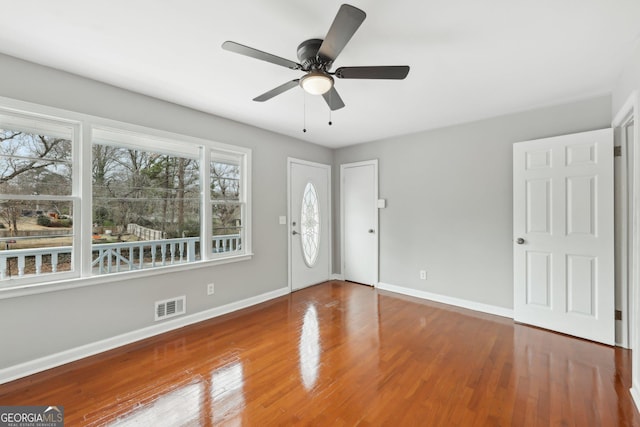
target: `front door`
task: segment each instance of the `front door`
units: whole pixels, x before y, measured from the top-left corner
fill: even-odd
[[[330,166],[296,159],[288,159],[289,176],[289,268],[290,286],[293,291],[328,280],[330,276],[330,225],[330,182],[331,170]]]
[[[614,341],[614,289],[613,134],[611,128],[595,131],[531,141],[514,144],[513,157],[514,205],[514,320],[521,322],[612,345]]]

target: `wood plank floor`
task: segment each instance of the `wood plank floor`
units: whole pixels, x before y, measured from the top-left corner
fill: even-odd
[[[235,313],[207,321],[0,386],[0,405],[64,405],[66,426],[118,425],[157,426],[204,425],[256,426],[289,425],[352,426],[640,426],[640,417],[629,394],[631,352],[512,323],[511,320],[397,295],[346,282],[332,281]]]

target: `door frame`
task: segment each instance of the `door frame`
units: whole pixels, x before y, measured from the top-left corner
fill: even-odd
[[[328,175],[327,202],[328,230],[328,245],[329,255],[328,253],[327,279],[331,278],[333,259],[333,237],[333,228],[332,219],[333,215],[332,208],[332,169],[331,165],[299,159],[291,157],[287,157],[287,219],[286,223],[288,255],[288,283],[289,293],[293,293],[292,274],[292,245],[291,206],[291,165],[295,163],[307,166],[322,168],[326,170]]]
[[[638,349],[640,344],[636,336],[640,331],[636,330],[633,321],[638,318],[640,311],[640,304],[638,300],[640,285],[639,265],[638,258],[640,247],[640,235],[639,231],[640,211],[634,207],[640,199],[640,171],[638,167],[640,160],[640,148],[638,119],[639,113],[638,109],[639,105],[638,92],[634,91],[616,114],[611,125],[614,130],[614,135],[620,135],[620,131],[632,119],[634,123],[634,135],[633,158],[628,160],[627,153],[629,152],[626,139],[624,140],[621,148],[623,155],[621,167],[621,191],[623,198],[621,205],[622,211],[621,235],[622,239],[620,250],[622,271],[622,322],[621,341],[615,344],[625,348]],[[629,266],[628,242],[630,238],[632,251],[635,257]],[[628,188],[629,173],[633,181],[633,191]],[[631,221],[629,221],[629,213],[631,213]],[[633,367],[638,370],[638,365]]]
[[[640,172],[637,168],[640,164],[640,131],[639,127],[640,109],[640,96],[637,90],[632,92],[617,114],[612,122],[612,128],[618,129],[627,122],[627,118],[632,115],[634,120],[634,157],[632,162],[634,169],[634,193],[626,196],[633,202],[634,206],[640,203]],[[634,217],[632,222],[634,230],[626,230],[626,235],[632,238],[632,247],[635,257],[633,261],[633,274],[629,298],[627,322],[629,326],[632,326],[631,320],[640,318],[640,275],[638,269],[640,265],[638,260],[640,245],[640,209],[633,209]],[[640,327],[630,327],[628,331],[632,350],[632,375],[630,392],[637,406],[640,406]]]
[[[340,164],[340,255],[341,275],[344,279],[345,267],[345,237],[344,220],[345,216],[344,207],[344,193],[343,188],[344,172],[345,168],[373,165],[374,169],[374,196],[376,200],[376,205],[374,215],[375,229],[376,231],[375,236],[376,254],[374,262],[374,280],[373,287],[377,289],[379,282],[379,260],[380,256],[379,241],[380,237],[379,216],[379,208],[377,204],[379,197],[378,170],[378,159],[369,160]]]

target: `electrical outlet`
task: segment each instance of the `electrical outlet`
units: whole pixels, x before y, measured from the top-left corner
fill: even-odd
[[[419,275],[421,280],[426,280],[427,278],[427,272],[424,270],[420,270]]]
[[[210,295],[214,294],[215,290],[214,285],[214,283],[209,283],[207,286],[207,294]]]

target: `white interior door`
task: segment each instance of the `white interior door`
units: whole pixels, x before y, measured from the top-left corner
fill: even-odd
[[[377,182],[377,160],[368,161],[341,165],[341,183],[342,269],[343,275],[346,280],[375,286],[378,281],[378,216],[377,199],[378,195]]]
[[[514,177],[514,320],[612,345],[614,344],[614,292],[613,133],[611,128],[595,131],[525,142],[514,144],[513,159]]]
[[[289,169],[288,175],[289,181],[289,255],[290,287],[294,290],[313,285],[328,280],[330,276],[330,225],[330,182],[331,166],[294,159],[289,159],[288,163]]]

